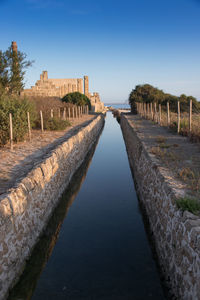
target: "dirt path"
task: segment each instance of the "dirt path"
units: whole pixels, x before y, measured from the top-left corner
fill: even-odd
[[[94,115],[83,115],[82,118],[71,121],[72,125],[63,131],[46,131],[42,133],[38,130],[34,130],[32,133],[32,138],[31,142],[27,141],[15,144],[13,151],[10,150],[9,145],[0,149],[0,194],[7,192],[10,188],[14,186],[37,164],[42,160],[47,153],[65,140],[77,131],[81,127],[87,124],[90,120],[94,118]]]
[[[188,194],[195,197],[200,198],[200,144],[198,143],[195,144],[190,142],[188,138],[177,134],[172,132],[168,128],[159,126],[158,124],[154,124],[152,121],[141,119],[141,117],[129,114],[127,116],[129,121],[137,131],[142,140],[144,141],[147,147],[149,152],[153,154],[157,159],[159,164],[160,164],[169,170],[169,172],[185,186],[188,190]]]

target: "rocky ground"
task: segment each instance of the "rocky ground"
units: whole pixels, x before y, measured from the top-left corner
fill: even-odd
[[[32,130],[32,141],[27,140],[23,142],[15,144],[13,149],[11,152],[9,144],[4,147],[0,148],[0,194],[7,192],[10,188],[16,185],[35,165],[39,163],[46,154],[57,146],[65,140],[81,127],[88,123],[95,115],[83,115],[81,118],[77,119],[70,120],[71,124],[72,125],[63,131],[46,131],[42,133],[40,130]]]

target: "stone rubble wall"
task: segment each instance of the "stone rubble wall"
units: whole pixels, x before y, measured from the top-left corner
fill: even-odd
[[[156,249],[160,266],[166,281],[172,293],[177,299],[192,300],[200,299],[200,218],[186,211],[184,213],[176,208],[175,198],[180,196],[183,192],[176,181],[169,176],[166,169],[159,165],[153,154],[149,153],[140,133],[135,128],[133,122],[129,122],[126,116],[121,114],[121,126],[128,154],[130,166],[133,172],[139,198],[144,208],[148,218]]]
[[[42,163],[37,165],[16,187],[10,190],[8,194],[1,195],[0,200],[0,299],[5,299],[8,291],[13,285],[19,277],[23,270],[25,262],[30,255],[33,248],[46,225],[62,193],[69,183],[73,175],[83,161],[90,148],[96,140],[100,133],[104,123],[104,115],[97,115],[87,126],[83,127],[74,135],[69,138],[54,150],[44,159]]]

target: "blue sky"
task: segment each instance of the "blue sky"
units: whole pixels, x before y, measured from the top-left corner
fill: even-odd
[[[27,54],[28,58],[35,61],[32,67],[27,71],[25,80],[27,88],[34,84],[43,70],[48,70],[49,78],[69,78],[89,76],[91,92],[98,91],[103,102],[123,102],[128,99],[129,92],[138,84],[149,83],[167,92],[177,95],[182,93],[195,96],[200,101],[200,0],[125,0],[121,1],[115,0],[56,0],[0,0],[0,50],[6,50],[12,41],[16,41],[19,49]]]

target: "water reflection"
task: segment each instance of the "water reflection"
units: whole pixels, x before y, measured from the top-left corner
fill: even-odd
[[[137,195],[134,187],[125,147],[120,127],[110,112],[106,119],[105,127],[86,177],[78,194],[76,189],[76,197],[65,219],[61,207],[60,212],[63,223],[58,239],[52,254],[39,279],[31,300],[66,300],[95,299],[103,300],[107,299],[120,300],[129,299],[140,300],[147,299],[160,300],[164,298],[159,278],[146,235],[143,222],[138,205]],[[26,288],[26,295],[22,290],[18,297],[9,299],[30,299],[31,295],[27,289],[34,289],[36,282]],[[54,238],[50,238],[51,241],[57,238],[56,230],[59,226],[59,220],[53,234]],[[26,275],[21,286],[26,286]],[[47,258],[40,262],[38,257],[38,264],[42,264]],[[65,212],[70,206],[65,207]],[[33,280],[30,275],[29,281]]]
[[[67,213],[82,185],[86,176],[88,169],[92,160],[93,155],[98,142],[98,139],[87,155],[84,161],[80,167],[74,175],[68,187],[63,194],[59,202],[59,203],[50,219],[46,228],[39,241],[36,245],[30,258],[27,262],[25,269],[19,281],[16,285],[11,291],[9,295],[8,300],[30,300],[37,284],[38,279],[51,255],[55,245],[59,236],[60,230]]]

